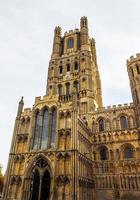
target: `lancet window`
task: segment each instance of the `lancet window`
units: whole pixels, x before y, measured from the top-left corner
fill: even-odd
[[[53,109],[46,108],[43,112],[43,113],[41,116],[38,111],[35,116],[34,134],[33,139],[33,149],[41,149],[54,148],[55,146],[56,127],[57,112],[56,108],[51,108]]]
[[[121,116],[120,119],[121,128],[124,129],[128,128],[127,127],[127,120],[125,116]]]

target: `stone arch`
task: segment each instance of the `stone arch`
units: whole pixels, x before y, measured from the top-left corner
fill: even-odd
[[[40,198],[43,194],[44,197],[42,190],[44,191],[44,186],[43,182],[45,177],[45,173],[47,172],[47,173],[50,178],[48,184],[49,194],[47,195],[51,195],[53,190],[52,183],[53,175],[51,162],[48,157],[47,157],[43,154],[39,154],[32,158],[32,160],[28,165],[25,171],[25,174],[22,189],[23,193],[22,194],[22,200],[27,199],[31,199],[33,200],[34,196],[34,195],[36,184],[38,184],[40,188],[38,191],[40,191],[39,196]],[[38,177],[38,179],[35,179],[36,175],[36,171],[37,171]],[[40,180],[42,182],[42,184],[41,185],[39,184]],[[37,180],[38,182],[36,182]],[[31,188],[33,189],[30,189]],[[42,179],[42,181],[41,180]]]
[[[42,153],[33,157],[31,163],[30,161],[25,171],[25,177],[28,177],[30,174],[33,168],[35,163],[40,159],[42,158],[43,159],[47,161],[48,165],[49,167],[50,165],[50,172],[52,177],[52,170],[51,172],[52,166],[50,159],[43,154]]]
[[[108,160],[109,158],[109,154],[108,147],[105,145],[101,145],[98,149],[100,157],[100,160]]]
[[[119,122],[119,129],[124,129],[128,128],[128,115],[125,113],[120,113],[117,117],[117,118]],[[126,120],[126,125],[124,125],[124,128],[122,123],[123,122],[122,119],[125,118]]]
[[[136,157],[135,156],[135,147],[130,143],[126,143],[122,145],[121,146],[122,159],[128,159]],[[130,153],[130,155],[127,156],[127,151],[126,151],[128,148],[128,155]],[[131,154],[132,153],[132,156]]]
[[[42,107],[40,111],[40,113],[42,116],[44,112],[47,108],[49,112],[49,107],[46,105]]]

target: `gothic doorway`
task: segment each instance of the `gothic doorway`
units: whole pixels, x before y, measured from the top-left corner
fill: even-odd
[[[42,159],[39,159],[34,166],[31,176],[31,183],[30,196],[29,200],[50,200],[50,194],[51,180],[50,171],[46,160]]]
[[[49,200],[50,192],[50,175],[48,171],[49,170],[46,170],[43,176],[42,180],[41,195],[41,200]]]
[[[40,176],[38,170],[35,170],[35,171],[32,178],[32,186],[31,191],[32,195],[31,193],[31,199],[38,200],[39,190],[40,180]]]

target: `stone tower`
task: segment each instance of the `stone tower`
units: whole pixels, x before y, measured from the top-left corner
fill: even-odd
[[[7,168],[3,194],[3,200],[99,200],[140,200],[140,146],[139,142],[140,112],[140,81],[139,79],[140,73],[139,69],[140,57],[139,53],[135,58],[131,57],[127,64],[128,72],[133,99],[133,103],[115,106],[117,105],[102,107],[102,97],[100,76],[97,63],[95,39],[89,37],[88,28],[88,21],[86,17],[82,17],[80,23],[80,29],[71,30],[62,35],[62,31],[59,26],[55,28],[54,33],[53,47],[48,69],[48,77],[47,81],[46,92],[43,98],[36,97],[32,108],[24,108],[23,96],[19,102]]]
[[[72,101],[72,96],[73,88],[74,86],[79,94],[80,108],[80,113],[86,113],[92,111],[96,107],[101,107],[102,103],[101,86],[99,73],[97,64],[96,53],[95,40],[89,38],[88,31],[88,22],[86,17],[82,17],[81,22],[80,31],[77,29],[65,33],[62,38],[61,32],[61,28],[56,26],[54,33],[54,40],[53,49],[49,66],[48,73],[48,79],[47,90],[46,94],[50,96],[53,95],[59,95],[59,100],[63,103],[67,101]]]
[[[140,128],[140,116],[139,118],[140,114],[140,54],[136,54],[136,57],[132,56],[131,56],[129,60],[127,60],[127,66],[128,74],[130,82],[130,86],[133,100],[133,102],[135,106],[135,111],[137,122],[138,127]]]

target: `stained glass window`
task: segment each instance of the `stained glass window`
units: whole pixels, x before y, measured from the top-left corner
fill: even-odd
[[[73,38],[69,38],[67,42],[67,48],[73,48],[74,44],[74,42]]]
[[[43,123],[42,130],[41,145],[42,150],[43,149],[47,147],[47,143],[48,131],[48,110],[47,108],[44,112],[43,117]]]

